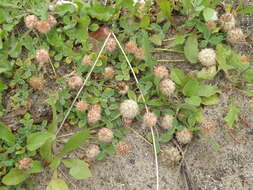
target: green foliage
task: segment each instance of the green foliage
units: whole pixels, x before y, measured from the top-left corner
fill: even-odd
[[[235,124],[236,120],[237,122],[239,118],[238,115],[240,112],[240,111],[234,103],[231,103],[229,106],[228,110],[229,110],[225,118],[223,119],[226,121],[228,128],[233,128]]]
[[[190,61],[192,63],[197,63],[198,57],[198,44],[197,35],[195,34],[193,34],[189,36],[186,41],[184,48],[184,54],[188,61]]]

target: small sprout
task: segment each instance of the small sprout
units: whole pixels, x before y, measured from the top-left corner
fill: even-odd
[[[118,155],[125,155],[129,153],[130,152],[130,148],[129,144],[123,141],[121,141],[117,143],[115,147],[116,153]]]
[[[38,21],[38,17],[34,15],[28,15],[27,17],[26,15],[24,22],[25,20],[25,23],[26,27],[30,29],[34,29]]]
[[[143,118],[142,122],[144,126],[150,127],[154,127],[156,125],[157,121],[157,117],[154,113],[150,112],[146,112],[143,117]]]
[[[109,38],[106,45],[106,49],[111,52],[112,52],[116,49],[117,45],[117,44],[114,38]]]
[[[180,153],[177,148],[173,147],[168,148],[164,149],[161,155],[161,157],[162,161],[168,165],[170,167],[174,167],[179,164],[180,161],[182,157]]]
[[[77,101],[76,107],[78,111],[83,112],[87,111],[88,109],[88,105],[87,101],[82,100],[78,102]]]
[[[102,26],[97,30],[95,31],[90,33],[90,36],[95,39],[97,40],[101,40],[107,37],[110,33],[110,29],[106,26]]]
[[[245,37],[242,30],[240,29],[242,28],[235,28],[233,29],[228,31],[227,36],[227,41],[231,43],[232,44],[237,44],[244,41],[245,39]]]
[[[212,121],[208,120],[209,121],[204,121],[201,125],[200,127],[201,131],[202,134],[205,135],[210,135],[214,132],[215,128],[214,123]]]
[[[123,82],[121,83],[119,83],[119,93],[123,95],[127,94],[129,90],[129,87],[127,83]]]
[[[81,87],[83,83],[83,82],[82,78],[78,76],[71,76],[73,77],[69,78],[68,83],[69,87],[73,89],[77,89],[81,88]]]
[[[92,59],[90,55],[85,55],[82,60],[82,63],[86,65],[91,65],[89,66],[93,65],[93,63]]]
[[[105,68],[104,71],[104,78],[107,79],[113,79],[115,74],[114,68],[111,66],[109,66]]]
[[[174,93],[175,89],[175,84],[172,80],[168,79],[163,79],[160,83],[160,90],[164,95],[169,96],[170,96]]]
[[[214,50],[210,48],[206,48],[204,49],[203,49],[199,52],[198,57],[199,60],[203,66],[209,66],[216,65],[216,54]]]
[[[29,84],[32,88],[40,90],[43,89],[44,85],[44,83],[43,79],[42,79],[38,77],[31,77],[29,80],[28,84],[29,82]]]
[[[161,79],[165,79],[168,78],[169,74],[168,75],[168,70],[165,66],[161,65],[157,66],[154,66],[153,71],[155,76],[161,78]]]
[[[139,110],[137,102],[136,102],[133,100],[128,99],[121,103],[120,108],[120,112],[123,118],[133,119],[138,114]]]
[[[91,105],[91,107],[89,111],[88,112],[87,118],[90,123],[95,123],[101,120],[101,106],[98,104],[93,104],[95,105]]]
[[[93,145],[89,145],[86,150],[86,156],[87,158],[92,160],[95,159],[100,152],[99,146],[92,144]]]
[[[51,29],[51,26],[48,20],[41,20],[39,21],[38,21],[35,27],[40,33],[44,34],[48,33]]]
[[[37,62],[42,63],[48,63],[50,60],[49,54],[47,50],[43,49],[39,49],[41,50],[37,50],[36,53],[36,58]]]
[[[54,26],[57,24],[57,21],[55,17],[51,15],[49,15],[47,20],[52,28]]]
[[[29,158],[24,158],[20,160],[17,167],[18,167],[19,170],[26,170],[32,167],[32,160]]]
[[[167,130],[167,129],[171,129],[173,126],[173,121],[174,117],[171,115],[167,115],[169,114],[166,115],[162,118],[161,125],[163,128]]]
[[[191,131],[190,131],[186,128],[181,131],[177,131],[176,134],[176,139],[177,139],[179,143],[186,144],[190,143],[192,139],[192,135]]]
[[[129,41],[125,46],[126,51],[129,53],[130,53],[134,54],[137,50],[138,48],[136,43],[132,41]]]
[[[222,15],[221,15],[220,19],[219,19],[221,27],[222,27],[225,32],[227,32],[233,29],[234,28],[235,28],[236,21],[234,17],[231,13],[226,13]]]
[[[144,49],[142,48],[137,48],[135,52],[134,53],[135,58],[138,59],[142,60],[144,57]]]
[[[98,133],[98,139],[99,141],[108,143],[112,141],[113,137],[113,133],[112,130],[109,129],[104,127],[105,128],[101,128]]]

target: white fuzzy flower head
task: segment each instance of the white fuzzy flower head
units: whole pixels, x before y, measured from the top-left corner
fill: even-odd
[[[231,13],[226,13],[222,15],[221,15],[220,19],[218,20],[220,20],[220,24],[223,30],[227,32],[230,30],[233,30],[231,29],[235,28],[236,21],[234,17]]]
[[[92,59],[90,55],[85,55],[82,60],[82,63],[85,65],[91,65],[89,66],[93,65],[93,63]]]
[[[114,38],[109,38],[106,45],[106,49],[111,52],[112,52],[116,49],[117,45],[117,44]]]
[[[36,53],[36,58],[37,62],[42,63],[48,63],[50,59],[48,51],[44,49],[39,49],[41,50],[37,50]]]
[[[175,84],[172,80],[168,79],[165,79],[161,81],[159,86],[160,88],[160,90],[164,95],[169,96],[170,96],[174,93],[175,89]]]
[[[154,113],[150,112],[146,112],[143,117],[143,118],[142,122],[144,126],[150,127],[154,127],[156,125],[157,121],[157,117]]]
[[[190,131],[186,128],[181,131],[177,131],[176,134],[176,139],[177,139],[179,143],[186,144],[190,143],[192,139],[193,136],[192,135],[191,131]]]
[[[169,74],[168,75],[168,70],[165,66],[161,65],[157,66],[154,66],[153,71],[155,76],[160,78],[163,79],[168,78]]]
[[[114,68],[111,66],[109,66],[105,68],[104,71],[104,77],[107,79],[113,79],[115,74]]]
[[[182,157],[180,153],[177,148],[173,147],[168,148],[164,149],[161,155],[161,157],[162,161],[168,165],[169,167],[173,167],[177,165],[180,161]]]
[[[132,119],[137,115],[139,110],[137,102],[136,102],[133,100],[132,100],[128,99],[130,100],[125,100],[125,101],[121,103],[120,108],[120,112],[123,117],[123,118],[127,118]]]
[[[214,65],[216,65],[216,55],[215,51],[211,48],[206,48],[204,49],[203,49],[199,52],[198,57],[199,60],[203,66],[207,66],[208,67]]]
[[[76,108],[77,110],[83,112],[87,111],[88,107],[88,105],[87,101],[83,100],[82,100],[78,102],[77,101]]]
[[[164,129],[171,129],[173,126],[173,121],[174,117],[171,115],[167,115],[169,114],[166,115],[162,118],[161,125]]]
[[[83,81],[81,77],[77,76],[71,76],[73,77],[69,78],[68,83],[69,87],[74,89],[78,89],[81,88],[81,87],[83,83]]]
[[[38,21],[38,17],[34,15],[28,15],[27,17],[26,15],[24,22],[25,20],[25,23],[26,27],[30,29],[34,29]]]
[[[129,153],[130,149],[130,148],[129,144],[123,141],[121,141],[117,143],[115,147],[116,154],[119,155],[125,155]]]
[[[37,22],[35,27],[40,33],[44,34],[48,33],[51,29],[51,25],[48,20],[41,20]]]
[[[95,105],[91,105],[91,107],[89,111],[88,110],[87,120],[91,123],[95,123],[101,120],[101,110],[102,112],[101,107],[99,104],[93,104]]]
[[[100,152],[100,150],[98,146],[93,144],[94,145],[89,145],[86,150],[86,157],[89,159],[95,159],[96,157]]]
[[[112,141],[113,137],[113,133],[112,130],[111,130],[107,128],[103,128],[99,130],[98,135],[98,139],[99,141],[108,143]]]
[[[240,29],[242,28],[235,28],[233,29],[229,31],[228,30],[227,37],[227,41],[233,44],[237,44],[244,41],[245,39],[245,37],[242,30]]]

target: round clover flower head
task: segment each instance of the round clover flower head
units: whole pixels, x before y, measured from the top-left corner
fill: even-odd
[[[115,147],[116,153],[118,155],[125,155],[129,153],[130,152],[130,148],[129,144],[123,141],[121,141],[117,143]]]
[[[174,93],[175,89],[175,84],[172,80],[168,79],[163,79],[160,83],[160,90],[164,95],[169,96],[170,96]]]
[[[203,66],[207,66],[208,67],[214,65],[216,65],[216,55],[215,51],[211,48],[206,48],[204,49],[203,49],[199,52],[198,57],[199,60]]]
[[[89,111],[88,112],[87,118],[90,123],[95,123],[101,120],[101,106],[98,104],[93,104],[95,105],[91,105],[91,107]]]
[[[41,20],[39,21],[38,21],[35,27],[40,33],[44,34],[48,33],[51,29],[51,26],[48,20]]]
[[[57,24],[57,21],[55,17],[51,15],[49,15],[47,20],[52,28],[54,26]]]
[[[83,82],[82,78],[78,76],[71,76],[73,77],[69,78],[68,83],[69,87],[73,89],[77,89],[81,88],[81,87],[83,83]]]
[[[146,112],[143,117],[143,118],[142,122],[144,126],[150,127],[154,127],[156,125],[157,121],[157,116],[152,112]]]
[[[227,41],[231,43],[232,44],[237,44],[244,41],[245,39],[245,37],[242,30],[240,29],[242,28],[235,28],[233,29],[228,31],[227,36]]]
[[[19,170],[26,170],[32,167],[32,160],[29,158],[24,158],[20,160],[17,167],[18,167]]]
[[[173,126],[173,121],[174,117],[171,115],[167,115],[169,114],[166,115],[162,118],[161,125],[164,129],[171,129]]]
[[[169,147],[169,148],[164,149],[161,155],[161,157],[162,161],[168,165],[169,167],[173,167],[177,165],[180,161],[182,157],[180,153],[177,148],[173,147]]]
[[[129,90],[129,87],[127,83],[123,82],[122,82],[120,83],[119,84],[119,93],[123,95],[127,94]]]
[[[125,48],[128,53],[130,53],[134,54],[137,50],[138,48],[136,43],[132,41],[128,41],[130,42],[126,43]]]
[[[34,15],[30,15],[26,16],[24,20],[25,22],[26,27],[30,29],[34,29],[38,21],[38,17]]]
[[[201,133],[204,135],[210,135],[214,132],[215,128],[214,124],[211,120],[207,120],[203,122],[200,127],[201,129]]]
[[[224,31],[228,32],[228,31],[233,29],[234,27],[235,29],[236,21],[234,17],[231,13],[223,13],[225,14],[221,15],[220,19],[219,19],[221,27],[222,27]]]
[[[91,144],[93,145],[89,145],[86,150],[86,157],[89,159],[95,159],[100,152],[99,146],[97,145]]]
[[[44,83],[43,79],[42,79],[38,77],[31,77],[28,82],[29,84],[32,88],[40,90],[43,89],[44,85]]]
[[[93,63],[92,59],[90,55],[85,55],[82,60],[82,63],[87,65],[91,65],[89,66],[93,65]]]
[[[37,50],[36,53],[36,61],[40,63],[48,63],[50,59],[48,51],[44,49],[39,49],[41,50]]]
[[[142,48],[137,48],[135,52],[134,53],[135,58],[141,60],[144,58],[144,49]]]
[[[181,131],[177,131],[176,134],[176,139],[177,139],[179,143],[186,144],[190,143],[192,139],[193,136],[192,135],[191,131],[190,131],[186,128]]]
[[[154,66],[153,71],[155,76],[160,78],[163,79],[168,78],[169,74],[168,75],[168,70],[165,66],[161,65],[157,66]]]
[[[106,45],[106,49],[111,52],[112,52],[116,49],[117,45],[117,44],[114,38],[109,38]]]
[[[115,74],[114,68],[111,66],[109,66],[105,68],[104,71],[104,78],[109,79],[113,79]]]
[[[112,130],[111,130],[107,128],[101,128],[98,133],[98,139],[99,141],[108,143],[112,141],[113,137],[113,134]]]
[[[84,112],[88,110],[88,105],[87,101],[83,100],[82,100],[78,102],[77,101],[76,107],[78,111]]]
[[[120,112],[123,117],[123,118],[127,118],[131,119],[135,118],[136,114],[137,115],[139,110],[137,102],[136,102],[133,100],[128,99],[121,103],[120,108]]]

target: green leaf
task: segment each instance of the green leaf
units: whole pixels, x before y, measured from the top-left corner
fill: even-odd
[[[50,182],[46,189],[47,190],[69,190],[68,186],[67,185],[64,180],[63,180],[59,178],[53,178]]]
[[[172,6],[169,0],[160,0],[156,1],[158,2],[160,8],[163,15],[166,19],[170,19],[171,18],[171,14],[173,9],[172,10]]]
[[[186,84],[183,89],[183,94],[186,96],[198,96],[199,92],[198,94],[199,88],[199,84],[197,80],[196,79],[192,79],[190,80],[186,83]]]
[[[15,137],[12,133],[11,131],[7,126],[0,122],[0,139],[1,139],[11,144],[14,144],[15,142]]]
[[[252,14],[253,12],[253,6],[249,6],[237,12],[239,14]]]
[[[177,84],[181,86],[183,86],[185,84],[186,80],[186,76],[185,76],[183,71],[179,69],[172,69],[170,73],[170,78]]]
[[[75,178],[79,180],[88,178],[92,176],[88,166],[88,164],[81,160],[77,159],[67,159],[62,161],[66,167],[70,168],[69,174]]]
[[[235,122],[238,121],[239,117],[238,119],[238,113],[241,111],[234,105],[236,104],[232,103],[229,105],[229,110],[225,118],[224,119],[226,122],[229,128],[233,128]]]
[[[183,44],[185,41],[186,35],[184,34],[177,34],[176,33],[175,38],[169,46],[170,47],[174,47],[174,46]]]
[[[200,85],[199,88],[198,92],[198,96],[209,97],[219,92],[220,92],[217,86],[205,85]]]
[[[147,15],[146,15],[142,17],[140,24],[141,27],[145,29],[149,27],[150,23],[150,17]]]
[[[128,98],[136,101],[137,99],[137,97],[134,91],[130,90],[128,92]]]
[[[173,128],[167,131],[161,136],[159,140],[161,142],[165,142],[163,143],[168,142],[173,138],[173,134],[175,133],[175,129],[177,128]]]
[[[215,20],[214,16],[215,17],[217,17],[216,13],[217,14],[215,10],[211,8],[206,8],[203,10],[203,14],[205,21]]]
[[[28,135],[27,142],[27,148],[29,151],[33,151],[39,148],[43,145],[44,145],[47,140],[51,139],[55,139],[55,135],[52,134],[48,132],[36,132],[38,133],[34,133],[29,136]]]
[[[41,161],[32,161],[32,167],[25,171],[30,174],[36,173],[39,173],[43,171],[44,170],[40,162]]]
[[[192,34],[187,38],[184,48],[184,54],[186,58],[186,59],[192,63],[197,63],[198,59],[198,52],[199,52],[198,48],[198,44],[197,35],[196,34]]]
[[[71,137],[64,145],[64,146],[60,152],[59,155],[59,157],[61,157],[70,152],[74,150],[84,144],[87,139],[89,138],[90,134],[89,130],[83,130],[81,131],[76,134],[72,136]]]
[[[191,96],[190,98],[186,98],[185,101],[187,103],[195,106],[199,106],[201,102],[201,98],[197,96]]]
[[[213,96],[206,97],[202,97],[202,102],[201,103],[205,105],[213,105],[218,104],[220,100],[218,96],[217,95],[213,95]]]
[[[7,175],[4,176],[2,180],[2,183],[6,185],[17,185],[24,181],[29,175],[30,174],[25,171],[21,170],[20,170],[16,168],[12,168]]]
[[[161,106],[165,104],[158,98],[155,99],[152,99],[147,101],[147,103],[146,101],[147,105],[156,106]]]
[[[98,3],[95,3],[92,7],[88,9],[88,13],[89,13],[91,17],[95,18],[101,21],[108,21],[112,16],[114,12],[114,8],[113,8],[110,6],[104,6]]]

